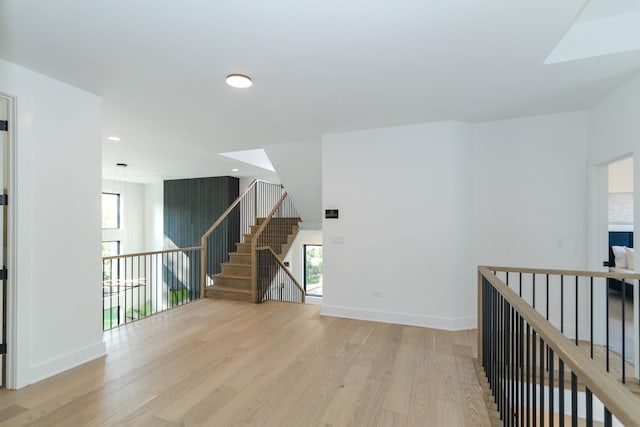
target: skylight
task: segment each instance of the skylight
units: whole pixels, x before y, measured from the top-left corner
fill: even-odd
[[[224,153],[220,153],[220,155],[236,160],[274,172],[275,170],[268,157],[264,149],[255,149],[253,150],[248,150]]]
[[[574,23],[545,61],[544,64],[551,64],[612,54],[626,52],[640,49],[640,3],[636,0],[591,0],[583,10]]]

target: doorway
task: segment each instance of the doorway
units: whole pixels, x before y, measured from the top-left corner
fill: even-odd
[[[304,287],[306,295],[322,297],[323,293],[322,276],[322,245],[318,245],[304,244]]]

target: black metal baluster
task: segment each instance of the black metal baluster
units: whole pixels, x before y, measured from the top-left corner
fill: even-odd
[[[578,299],[579,301],[578,291],[579,293],[578,284],[578,276],[576,276],[575,279],[575,344],[579,346],[579,334],[578,309],[579,304]]]
[[[537,417],[536,408],[537,404],[536,373],[536,362],[537,354],[536,350],[537,344],[537,334],[534,328],[532,332],[532,372],[532,412],[532,425],[535,427],[537,424]]]
[[[586,427],[593,427],[593,397],[592,393],[589,388],[585,388],[586,396]]]
[[[622,380],[623,384],[626,383],[626,346],[625,342],[626,334],[626,330],[625,326],[626,322],[625,308],[626,292],[626,283],[625,279],[622,279],[622,309],[621,318],[622,340],[622,358],[621,362],[622,366]]]
[[[548,322],[549,318],[549,274],[546,274],[546,319]]]
[[[552,427],[554,426],[554,404],[555,400],[554,391],[555,384],[554,379],[554,368],[555,358],[553,350],[549,347],[548,357],[548,361],[549,383],[548,387],[549,399],[549,408],[548,412],[549,416],[549,426]]]
[[[572,427],[578,427],[578,399],[577,380],[577,376],[572,371],[571,378],[571,394],[572,416]]]
[[[606,320],[606,371],[609,372],[610,370],[610,357],[609,352],[610,348],[609,341],[609,304],[610,302],[608,285],[608,281],[607,279],[606,290],[606,311],[605,316]]]
[[[594,279],[592,276],[590,279],[590,356],[592,360],[594,357],[594,328],[593,308],[594,286]]]
[[[610,411],[605,406],[604,411],[604,426],[607,427],[612,427],[612,415]]]
[[[530,350],[531,330],[530,326],[527,322],[526,327],[526,343],[525,347],[526,357],[526,406],[527,410],[526,425],[528,427],[530,426],[531,416],[531,410],[528,409],[531,404],[531,389],[530,391],[531,383],[531,355]]]
[[[522,272],[519,272],[519,296],[522,297]]]
[[[564,373],[564,361],[561,359],[559,359],[559,377],[558,381],[559,387],[558,386],[559,392],[559,408],[558,412],[560,416],[559,417],[559,423],[560,427],[564,427],[565,402],[565,395],[564,390],[565,386]]]
[[[560,275],[560,290],[561,320],[561,331],[564,335],[564,275]]]
[[[520,409],[519,407],[520,415],[520,425],[523,426],[524,424],[524,415],[525,411],[524,398],[524,387],[525,383],[524,379],[524,372],[525,368],[524,363],[524,344],[523,340],[524,336],[524,319],[518,314],[519,328],[519,332],[518,336],[519,348],[520,370]]]
[[[532,278],[532,306],[535,310],[536,306],[536,294],[535,290],[536,286],[536,275],[537,274],[533,273]]]
[[[546,351],[545,346],[544,340],[540,336],[540,367],[539,371],[540,381],[540,391],[539,389],[540,399],[539,416],[541,425],[544,425],[544,420],[545,412],[544,414],[545,401],[544,394],[545,390],[544,383],[545,385],[544,378],[544,356]]]

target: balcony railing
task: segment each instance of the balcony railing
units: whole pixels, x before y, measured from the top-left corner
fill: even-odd
[[[103,329],[108,330],[174,307],[196,300],[201,297],[200,286],[200,247],[178,249],[103,257]]]
[[[505,426],[565,425],[565,421],[575,425],[591,425],[601,421],[605,426],[618,425],[640,425],[640,401],[627,388],[631,382],[638,383],[637,374],[627,376],[628,366],[624,356],[613,351],[608,337],[614,326],[607,308],[610,302],[606,279],[612,277],[627,281],[638,281],[639,274],[624,275],[609,273],[488,267],[480,267],[478,289],[478,356],[486,375],[496,407]],[[619,370],[613,370],[613,358],[621,364]],[[622,354],[625,349],[623,328],[622,333]]]

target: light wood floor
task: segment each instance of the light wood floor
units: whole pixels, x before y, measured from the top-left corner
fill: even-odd
[[[18,391],[0,390],[0,425],[69,426],[105,425],[166,426],[189,425],[220,426],[484,426],[490,423],[472,360],[475,355],[475,331],[452,332],[319,316],[319,306],[281,303],[250,304],[206,299],[105,333],[108,356]]]

